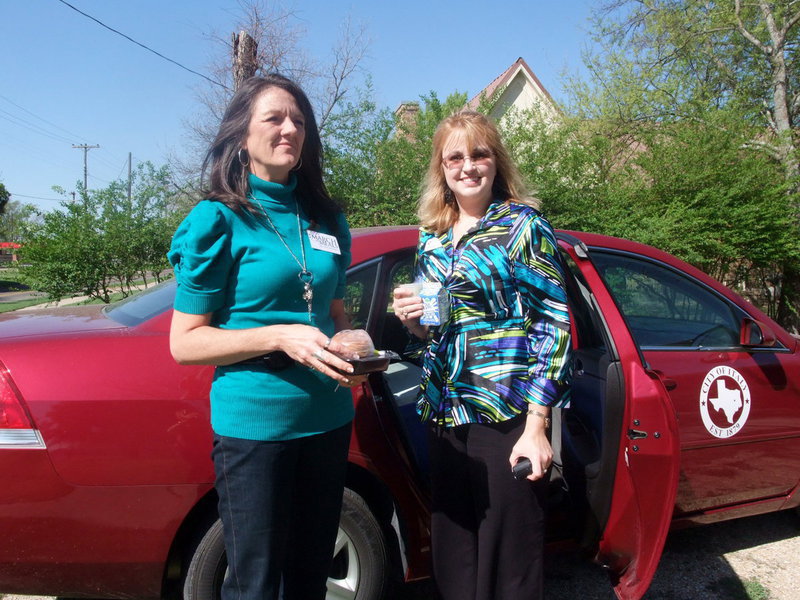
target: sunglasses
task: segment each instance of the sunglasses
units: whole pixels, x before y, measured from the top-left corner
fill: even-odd
[[[447,169],[453,170],[462,168],[467,159],[474,165],[485,165],[489,163],[493,157],[492,152],[485,148],[475,148],[470,156],[465,156],[460,152],[454,152],[443,158],[442,162]]]

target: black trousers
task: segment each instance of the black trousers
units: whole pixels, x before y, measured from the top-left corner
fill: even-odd
[[[545,491],[545,482],[518,481],[513,478],[508,460],[512,449],[525,427],[525,415],[499,424],[472,424],[449,428],[430,427],[430,440],[432,492],[432,541],[433,571],[437,587],[444,600],[539,600],[542,596],[542,567],[544,532],[543,495]]]
[[[222,521],[229,572],[222,589],[222,600],[276,600],[282,590],[282,600],[323,600],[339,524],[351,426],[347,425],[330,432],[281,442],[255,441],[215,435],[213,454],[216,476],[215,486],[219,497],[219,513]]]

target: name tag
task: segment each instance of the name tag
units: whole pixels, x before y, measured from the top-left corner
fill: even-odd
[[[340,255],[341,254],[337,238],[335,236],[314,231],[307,231],[311,247],[315,249]]]
[[[442,247],[441,240],[440,242],[439,238],[434,237],[429,239],[428,239],[423,249],[423,252],[428,252]]]

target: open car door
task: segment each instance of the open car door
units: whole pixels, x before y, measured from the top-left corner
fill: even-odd
[[[608,568],[616,594],[622,600],[637,600],[643,596],[653,577],[660,558],[674,509],[680,465],[679,440],[675,412],[666,389],[656,372],[648,368],[632,337],[614,298],[590,259],[589,249],[580,240],[562,231],[559,236],[566,261],[574,278],[567,285],[576,336],[574,340],[576,368],[573,384],[573,407],[565,411],[566,421],[580,419],[583,414],[601,410],[604,415],[603,425],[595,430],[602,439],[603,456],[593,472],[606,472],[587,486],[587,492],[594,500],[600,531],[595,560]],[[588,306],[606,334],[602,349],[606,362],[591,359],[597,352],[581,333],[581,306]],[[592,395],[586,392],[589,377],[604,381],[604,394],[594,394],[602,399],[601,406],[588,410],[579,401]],[[565,435],[571,435],[568,422]],[[593,363],[608,365],[600,369]]]
[[[596,561],[608,567],[617,597],[623,600],[637,600],[642,597],[649,586],[659,562],[673,513],[679,473],[679,449],[677,427],[674,411],[664,388],[656,374],[643,368],[638,362],[623,362],[626,400],[623,434],[620,444],[609,517],[598,547]]]

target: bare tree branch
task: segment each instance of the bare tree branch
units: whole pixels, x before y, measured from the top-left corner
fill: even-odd
[[[229,89],[207,86],[195,88],[201,109],[200,113],[184,124],[193,159],[173,163],[177,170],[189,176],[197,174],[199,159],[213,138],[224,111],[230,100],[234,86],[232,58],[233,48],[231,32],[246,31],[257,42],[256,75],[278,72],[292,79],[305,90],[320,116],[319,125],[321,130],[349,92],[349,86],[365,57],[368,45],[364,28],[354,30],[348,21],[342,29],[341,38],[333,50],[331,65],[320,65],[310,58],[301,43],[305,34],[298,12],[268,0],[238,0],[238,21],[233,30],[222,33],[212,32],[207,37],[218,49],[207,70],[219,81],[223,82]]]
[[[323,132],[329,118],[338,105],[346,96],[348,91],[345,85],[351,80],[353,75],[360,66],[366,54],[368,42],[363,24],[354,32],[350,18],[342,25],[342,32],[339,42],[333,50],[333,63],[330,67],[326,89],[326,96],[320,109],[319,128]]]

